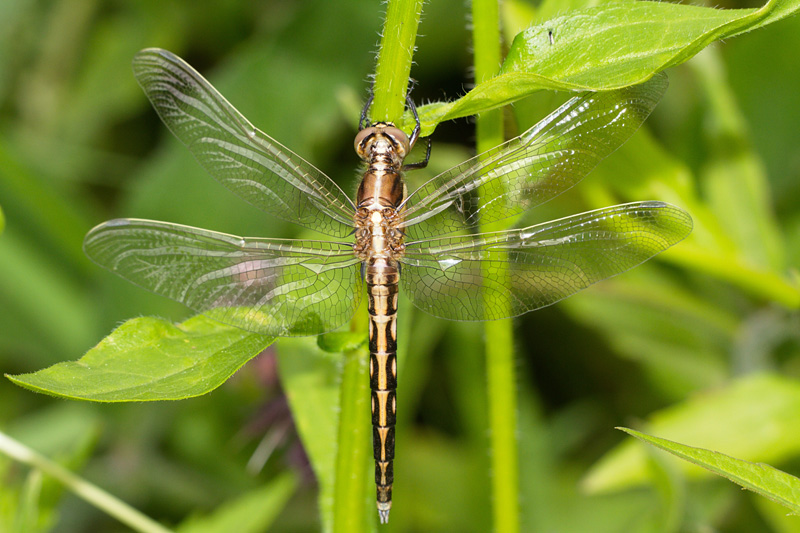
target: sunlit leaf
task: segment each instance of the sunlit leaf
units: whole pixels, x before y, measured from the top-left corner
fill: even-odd
[[[775,375],[765,374],[749,376],[733,382],[726,387],[696,396],[652,415],[646,426],[649,433],[669,436],[671,440],[694,443],[707,449],[717,449],[748,461],[777,462],[800,453],[800,382]],[[602,492],[621,489],[647,482],[649,476],[648,459],[644,449],[632,441],[625,441],[605,455],[591,470],[583,482],[583,487],[591,492]],[[707,475],[705,471],[691,465],[684,465],[687,475],[695,477]]]
[[[628,2],[610,3],[574,11],[529,28],[515,37],[499,76],[478,85],[461,99],[448,103],[437,103],[422,107],[419,111],[423,124],[423,134],[429,134],[439,122],[478,113],[507,104],[542,89],[571,91],[592,90],[609,90],[644,82],[659,71],[683,63],[713,42],[764,26],[794,13],[800,6],[799,0],[771,0],[761,8],[726,10],[663,2]]]
[[[691,447],[668,440],[651,436],[626,428],[617,428],[645,442],[649,443],[674,455],[707,469],[712,472],[725,477],[747,489],[755,492],[785,506],[791,510],[793,514],[800,514],[800,479],[762,463],[753,463],[739,459],[717,452],[700,448]]]
[[[67,398],[107,402],[170,400],[182,399],[207,393],[223,383],[245,363],[270,345],[272,339],[219,323],[202,316],[197,316],[177,325],[156,318],[148,317],[132,319],[123,324],[76,362],[63,362],[33,373],[7,377],[17,384],[36,391]]]

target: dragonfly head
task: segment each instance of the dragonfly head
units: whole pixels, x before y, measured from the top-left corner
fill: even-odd
[[[362,160],[369,162],[378,154],[393,154],[400,164],[409,152],[411,147],[408,136],[391,122],[377,122],[363,129],[355,136],[354,147],[357,153]]]

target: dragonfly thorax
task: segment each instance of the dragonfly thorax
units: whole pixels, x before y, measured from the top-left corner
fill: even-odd
[[[404,236],[400,226],[403,220],[401,215],[393,208],[371,209],[363,206],[356,212],[355,221],[356,226],[354,251],[357,256],[364,261],[373,258],[398,259],[402,255],[404,248],[403,240]]]
[[[368,165],[358,189],[356,202],[357,210],[354,220],[356,231],[355,253],[363,260],[373,257],[391,258],[399,256],[403,251],[402,215],[398,210],[406,195],[406,189],[402,174],[403,160],[411,147],[407,135],[390,123],[378,122],[360,131],[355,139],[355,147],[359,155]]]

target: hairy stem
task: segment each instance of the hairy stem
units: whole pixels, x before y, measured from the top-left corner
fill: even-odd
[[[493,507],[493,531],[514,533],[519,531],[518,481],[518,453],[516,437],[517,419],[517,398],[512,325],[511,320],[485,322],[487,381],[491,460],[491,491]],[[497,75],[501,63],[499,9],[497,0],[472,0],[472,12],[475,76],[477,84]],[[476,126],[477,150],[481,153],[504,142],[502,110],[496,109],[478,115]],[[505,229],[505,223],[481,227],[481,231],[493,231]],[[487,302],[487,307],[506,304],[499,302]]]

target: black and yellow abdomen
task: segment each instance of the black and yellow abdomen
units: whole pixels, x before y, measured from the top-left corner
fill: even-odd
[[[373,445],[375,464],[375,477],[378,510],[387,513],[391,507],[395,443],[397,369],[396,319],[399,272],[396,265],[383,259],[369,261],[365,273],[369,304],[369,332],[371,407],[373,431]]]

